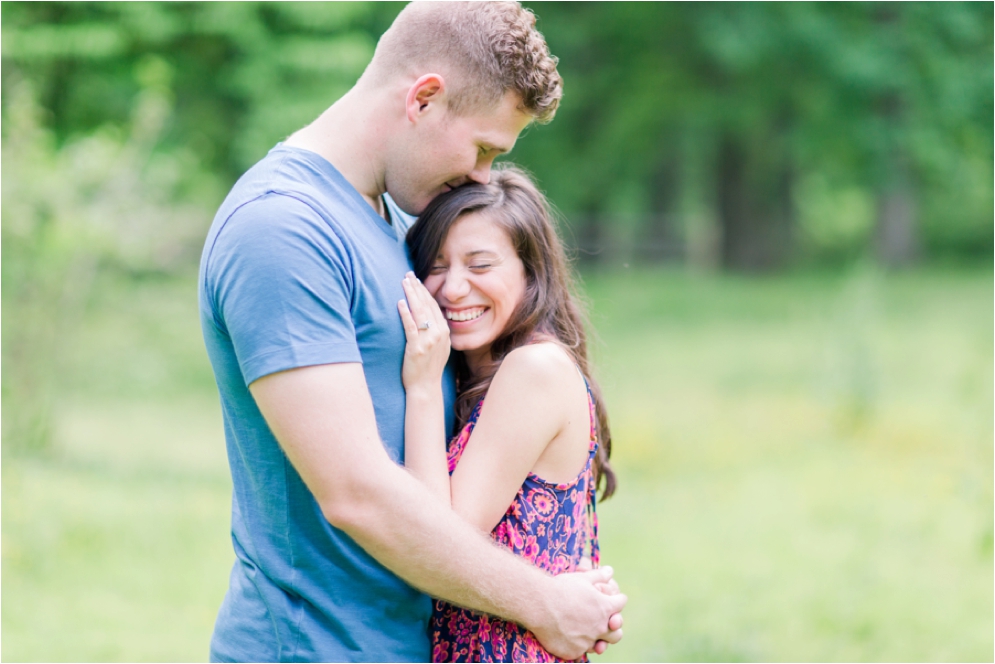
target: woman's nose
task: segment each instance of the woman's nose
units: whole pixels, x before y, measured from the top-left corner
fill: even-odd
[[[464,297],[470,292],[469,283],[460,270],[449,269],[442,287],[442,294],[449,302],[455,302]]]

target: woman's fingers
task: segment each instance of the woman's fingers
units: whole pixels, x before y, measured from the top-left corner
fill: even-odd
[[[433,297],[431,302],[435,305],[432,310],[434,314],[440,330],[448,336],[449,330],[448,323],[440,306]]]
[[[422,282],[415,277],[412,273],[408,273],[403,281],[405,292],[408,299],[412,314],[419,329],[424,330],[426,323],[436,328],[436,332],[445,335],[448,331],[448,324],[438,304]]]
[[[443,328],[444,322],[437,304],[422,284],[409,273],[401,282],[406,296],[408,310],[413,322],[419,344],[432,346],[448,334],[448,327]],[[409,341],[415,342],[414,338],[409,337]]]
[[[425,322],[432,323],[434,318],[431,308],[435,303],[424,287],[410,272],[403,281],[403,285],[410,309],[419,329],[425,329]]]
[[[441,308],[438,303],[422,282],[417,281],[416,289],[420,294],[425,304],[426,312],[432,315],[432,324],[437,325],[440,332],[448,333],[448,324],[443,313]]]
[[[409,310],[416,321],[420,319],[421,313],[421,303],[417,293],[414,287],[414,282],[410,276],[406,276],[402,281],[402,287],[404,291]]]
[[[407,342],[412,343],[416,341],[418,336],[418,329],[413,317],[405,300],[399,300],[397,306],[402,322]]]

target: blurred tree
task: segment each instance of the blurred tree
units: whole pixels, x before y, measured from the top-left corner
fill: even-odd
[[[372,30],[352,28],[357,21],[375,22],[398,8],[349,3],[230,3],[3,3],[3,271],[3,452],[41,452],[48,448],[63,361],[97,274],[108,266],[133,274],[194,264],[212,211],[229,182],[286,134],[309,121],[354,81],[373,51]]]
[[[132,102],[142,84],[135,72],[136,64],[153,55],[166,65],[175,95],[175,114],[163,138],[167,145],[187,145],[228,181],[238,176],[280,139],[310,121],[350,87],[371,57],[375,43],[374,30],[383,29],[402,4],[392,3],[224,3],[200,2],[180,3],[143,2],[103,3],[12,2],[3,4],[3,71],[15,70],[34,83],[49,123],[59,142],[109,123],[126,123]]]
[[[124,132],[109,127],[56,148],[51,132],[39,125],[40,112],[28,82],[9,79],[3,115],[2,248],[2,395],[3,451],[8,452],[41,452],[48,449],[60,374],[99,269],[115,265],[132,273],[187,265],[200,248],[204,224],[211,214],[204,205],[185,201],[178,194],[178,184],[198,171],[195,160],[185,151],[155,152],[156,143],[169,116],[168,90],[151,85],[138,95],[132,118]]]
[[[896,266],[915,258],[924,231],[926,244],[990,254],[992,246],[992,5],[980,3],[722,3],[531,3],[565,76],[565,101],[556,121],[516,148],[516,157],[539,174],[553,199],[569,215],[581,220],[580,244],[595,256],[624,216],[644,218],[646,229],[635,234],[644,258],[669,255],[651,248],[661,242],[675,248],[717,234],[722,264],[735,269],[768,269],[819,253],[841,256],[873,246],[882,262]],[[716,220],[715,232],[701,226],[702,218]],[[952,190],[961,202],[945,209],[938,201],[953,201]],[[711,250],[692,253],[707,264]]]
[[[993,4],[989,3],[556,3],[530,2],[565,78],[565,100],[554,124],[529,130],[512,157],[532,170],[571,223],[574,240],[592,262],[688,260],[706,267],[720,262],[731,269],[769,269],[809,259],[846,260],[872,250],[887,264],[904,264],[919,254],[992,255]],[[161,144],[189,148],[226,186],[276,142],[317,115],[355,80],[372,53],[375,41],[404,3],[6,3],[2,4],[3,99],[7,99],[11,71],[32,82],[57,145],[111,123],[124,125],[146,76],[162,76],[174,92],[174,110]]]

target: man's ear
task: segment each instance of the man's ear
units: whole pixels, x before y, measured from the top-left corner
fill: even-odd
[[[419,77],[409,89],[406,98],[406,114],[409,121],[413,123],[417,121],[427,113],[437,108],[441,110],[445,110],[447,88],[444,78],[439,74],[430,73]]]

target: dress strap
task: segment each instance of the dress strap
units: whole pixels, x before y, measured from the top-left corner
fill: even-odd
[[[589,490],[588,508],[587,506],[590,553],[590,557],[593,569],[600,567],[600,552],[598,532],[598,519],[596,511],[596,487],[592,473]]]
[[[587,507],[589,554],[593,568],[598,568],[600,564],[600,551],[598,535],[598,519],[596,511],[597,491],[597,483],[595,479],[594,466],[595,458],[599,445],[596,406],[590,384],[578,366],[577,368],[584,381],[587,393],[590,417],[590,434]]]

